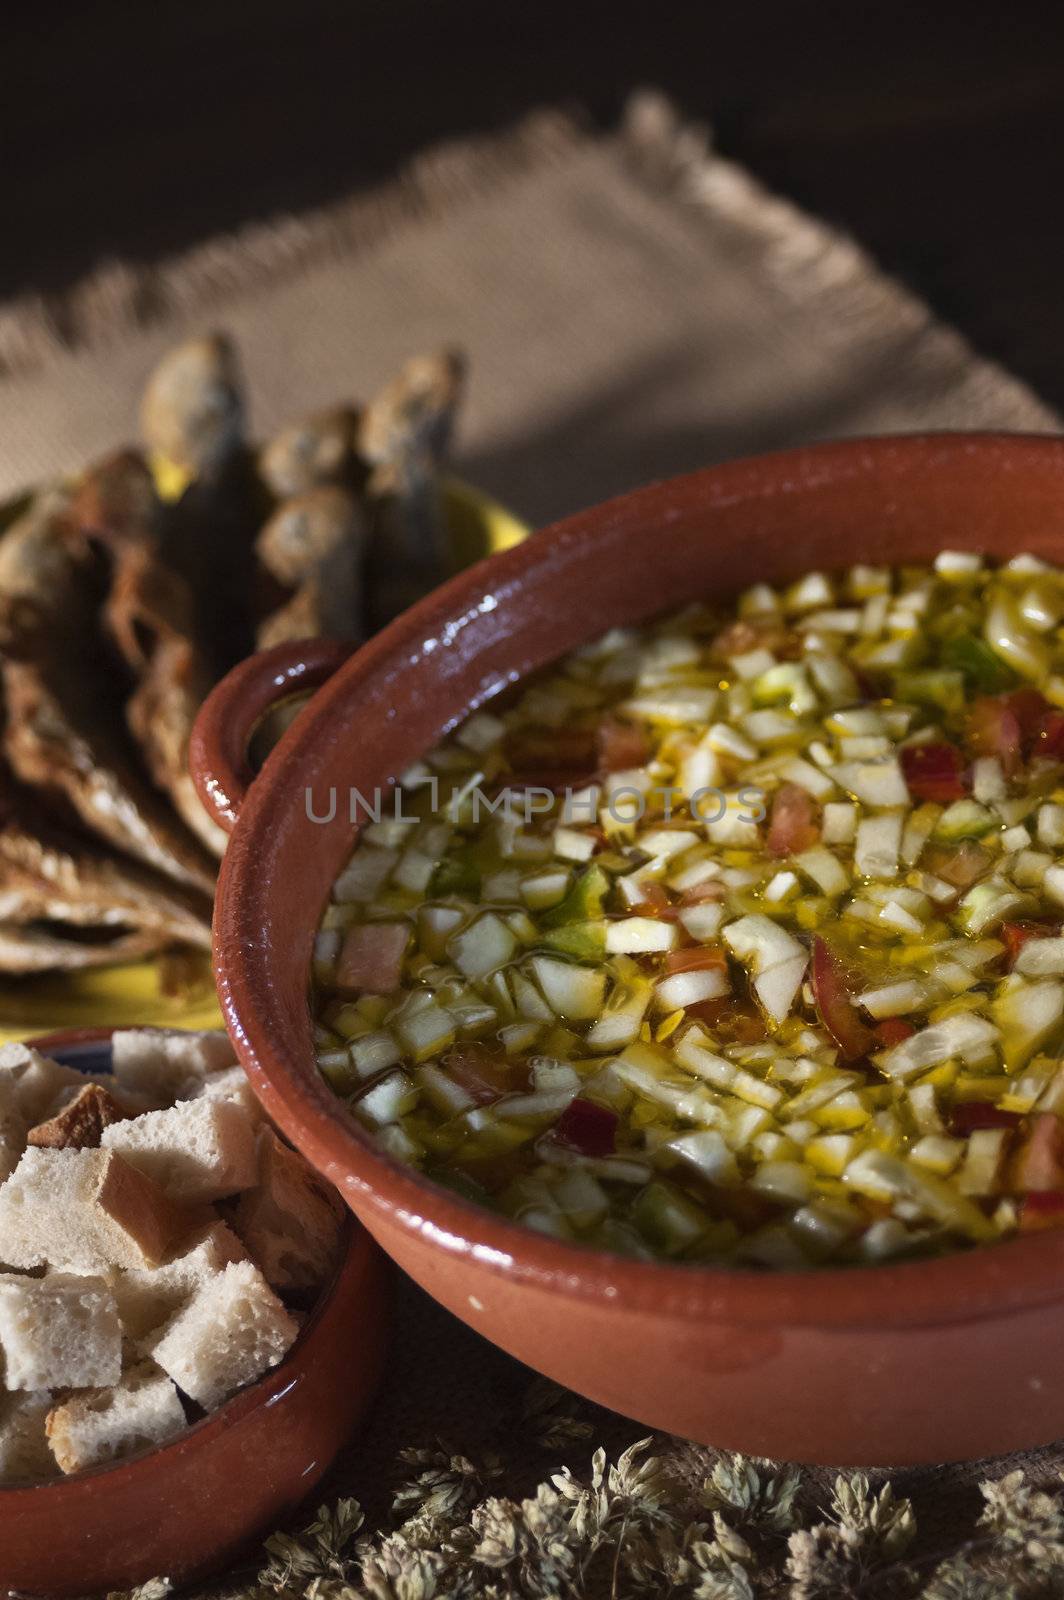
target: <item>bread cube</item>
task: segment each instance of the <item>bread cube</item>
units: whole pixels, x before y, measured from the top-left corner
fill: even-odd
[[[103,1086],[89,1082],[52,1117],[29,1130],[25,1140],[30,1146],[46,1148],[99,1148],[103,1129],[110,1124],[124,1119],[128,1113]]]
[[[173,1202],[154,1182],[113,1151],[28,1148],[13,1173],[0,1188],[0,1260],[9,1266],[30,1269],[46,1266],[92,1272],[111,1265],[138,1267],[164,1261],[202,1219],[202,1214]]]
[[[222,1273],[229,1263],[249,1259],[243,1244],[224,1222],[214,1222],[191,1246],[156,1268],[137,1268],[113,1273],[113,1288],[121,1322],[127,1339],[141,1340],[173,1315],[204,1283]]]
[[[48,1412],[45,1431],[54,1459],[66,1475],[127,1456],[141,1449],[158,1446],[186,1427],[185,1413],[173,1382],[152,1362],[143,1362],[127,1371],[113,1388],[98,1388],[72,1396]]]
[[[13,1043],[0,1046],[0,1079],[6,1079],[13,1090],[17,1106],[27,1126],[38,1123],[51,1114],[55,1102],[63,1090],[74,1087],[76,1092],[85,1082],[85,1076],[73,1068],[60,1064],[23,1044]]]
[[[321,1286],[330,1273],[337,1256],[344,1213],[341,1198],[318,1177],[301,1156],[282,1141],[270,1127],[263,1128],[259,1135],[258,1185],[241,1195],[232,1214],[233,1227],[273,1288],[301,1290]]]
[[[7,1389],[22,1390],[113,1385],[121,1375],[121,1328],[113,1294],[104,1278],[55,1272],[39,1279],[4,1274],[0,1278],[0,1348],[4,1361],[4,1379]]]
[[[6,1486],[56,1477],[58,1469],[47,1440],[46,1419],[53,1404],[53,1398],[48,1390],[23,1390],[6,1392],[0,1391],[0,1485]]]
[[[191,1097],[209,1074],[228,1068],[234,1063],[233,1047],[224,1031],[184,1032],[153,1029],[118,1030],[112,1037],[112,1066],[119,1088],[144,1097],[158,1108],[171,1106],[176,1100]]]
[[[102,1147],[121,1153],[128,1162],[159,1184],[172,1199],[183,1202],[209,1202],[242,1191],[254,1183],[256,1175],[255,1130],[246,1113],[232,1101],[205,1099],[188,1101],[107,1127],[102,1134]]]
[[[7,1178],[17,1165],[26,1144],[26,1120],[18,1104],[14,1076],[0,1073],[0,1182]]]
[[[265,1113],[253,1090],[243,1067],[237,1064],[210,1075],[197,1085],[195,1094],[186,1098],[230,1101],[238,1105],[256,1127],[265,1122]]]
[[[221,1275],[204,1283],[184,1308],[167,1323],[151,1346],[150,1354],[184,1393],[210,1411],[236,1390],[257,1379],[280,1362],[298,1335],[297,1323],[274,1294],[257,1268],[248,1261],[229,1264]]]

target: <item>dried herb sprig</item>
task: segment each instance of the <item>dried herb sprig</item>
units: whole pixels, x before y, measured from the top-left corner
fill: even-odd
[[[595,1450],[585,1477],[562,1466],[521,1500],[494,1492],[503,1471],[497,1457],[478,1463],[441,1445],[402,1451],[401,1464],[414,1472],[393,1493],[391,1526],[368,1534],[359,1504],[350,1498],[322,1508],[301,1535],[277,1534],[266,1542],[267,1561],[252,1586],[235,1592],[231,1600],[601,1600],[889,1600],[1060,1600],[1064,1595],[1064,1489],[1038,1487],[1019,1471],[981,1485],[983,1508],[949,1554],[913,1560],[916,1518],[913,1506],[886,1481],[874,1488],[861,1472],[837,1477],[829,1504],[818,1507],[800,1470],[735,1455],[721,1457],[697,1494],[676,1478],[649,1438],[637,1441],[611,1462],[602,1449]],[[158,1579],[114,1600],[166,1600],[170,1585]]]

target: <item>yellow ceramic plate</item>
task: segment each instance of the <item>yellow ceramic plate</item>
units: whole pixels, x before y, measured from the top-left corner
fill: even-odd
[[[163,969],[159,962],[144,962],[67,975],[51,975],[0,982],[0,1041],[19,1039],[68,1027],[175,1026],[197,1029],[222,1025],[207,955],[202,957],[186,978],[180,998],[171,998],[162,991]],[[463,568],[485,555],[507,549],[526,537],[529,529],[498,503],[459,480],[449,480],[445,486],[447,512],[452,531],[455,568]]]

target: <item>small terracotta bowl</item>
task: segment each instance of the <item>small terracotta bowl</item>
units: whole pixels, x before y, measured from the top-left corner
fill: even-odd
[[[405,614],[349,660],[327,643],[284,649],[244,662],[206,703],[193,744],[193,765],[205,803],[234,831],[222,872],[215,924],[216,973],[234,1044],[269,1112],[314,1165],[335,1182],[386,1251],[432,1295],[496,1343],[562,1383],[646,1423],[720,1446],[808,1462],[894,1465],[975,1457],[1041,1444],[1064,1435],[1064,1229],[935,1260],[846,1270],[770,1273],[636,1262],[551,1239],[476,1207],[384,1156],[315,1072],[307,994],[312,939],[332,883],[354,844],[347,793],[384,787],[464,714],[525,674],[604,632],[704,597],[727,597],[758,580],[788,581],[811,569],[925,560],[947,547],[1064,558],[1064,441],[1018,436],[946,435],[845,442],[733,463],[639,491],[575,516],[463,574]],[[275,749],[249,790],[244,758],[249,729],[274,698],[323,681],[333,675]],[[330,789],[338,791],[335,821],[312,822],[327,809]]]
[[[337,1273],[283,1363],[166,1445],[116,1464],[34,1486],[0,1489],[0,1589],[52,1596],[81,1596],[129,1588],[154,1576],[170,1577],[176,1584],[228,1567],[276,1527],[313,1489],[351,1433],[375,1388],[383,1358],[388,1302],[387,1264],[367,1234],[353,1223]],[[30,1041],[38,1048],[85,1071],[109,1069],[108,1033],[80,1031]]]

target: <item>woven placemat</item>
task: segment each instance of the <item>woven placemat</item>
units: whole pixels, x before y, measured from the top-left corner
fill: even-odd
[[[453,146],[421,157],[385,191],[306,216],[260,225],[149,270],[110,263],[63,300],[0,306],[0,496],[69,468],[133,433],[136,393],[156,356],[185,331],[219,324],[235,334],[243,351],[259,433],[295,412],[372,389],[407,353],[448,341],[469,350],[473,378],[458,450],[458,470],[537,523],[642,482],[732,456],[828,436],[945,427],[1056,430],[1059,419],[1022,384],[983,358],[841,235],[764,190],[747,172],[713,152],[706,131],[683,126],[660,96],[642,94],[615,135],[590,134],[576,117],[544,112],[499,140]],[[585,1474],[595,1445],[615,1456],[642,1432],[627,1420],[548,1392],[529,1373],[404,1284],[385,1384],[360,1436],[331,1473],[320,1497],[357,1496],[374,1531],[408,1515],[418,1496],[393,1513],[392,1490],[418,1471],[399,1452],[437,1439],[475,1464],[500,1458],[483,1482],[441,1467],[437,1526],[424,1559],[402,1542],[349,1592],[423,1600],[434,1594],[655,1594],[823,1596],[922,1593],[938,1558],[974,1537],[991,1579],[943,1574],[936,1597],[1022,1593],[1033,1571],[1047,1594],[1064,1593],[1061,1516],[1013,1482],[995,1529],[975,1522],[984,1503],[977,1485],[1022,1466],[1028,1484],[1055,1480],[1064,1452],[1052,1449],[1009,1461],[892,1474],[896,1494],[913,1497],[918,1531],[909,1549],[888,1511],[840,1510],[814,1531],[831,1499],[833,1474],[809,1470],[792,1509],[799,1533],[769,1495],[724,1513],[751,1543],[746,1557],[726,1528],[714,1530],[701,1488],[716,1458],[680,1440],[655,1439],[683,1512],[709,1523],[700,1555],[669,1579],[616,1559],[609,1536],[583,1576],[557,1551],[545,1567],[549,1517],[506,1508],[468,1516],[481,1495],[527,1496],[564,1462]],[[450,1541],[480,1543],[481,1564],[440,1556]],[[281,1584],[302,1595],[315,1572],[314,1560]],[[512,1561],[500,1548],[493,1514],[515,1539]],[[646,1519],[635,1498],[623,1525],[635,1535]],[[676,1535],[668,1520],[657,1523],[662,1551]],[[743,1494],[717,1488],[717,1510]]]

